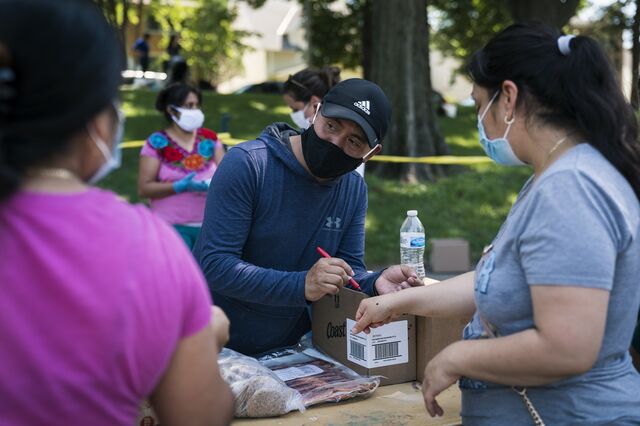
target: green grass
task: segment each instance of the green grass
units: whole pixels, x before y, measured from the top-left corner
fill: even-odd
[[[512,168],[489,164],[461,167],[459,172],[435,182],[408,184],[378,178],[372,175],[366,176],[369,192],[369,204],[366,227],[366,260],[368,265],[387,265],[399,262],[399,230],[408,209],[417,209],[428,238],[464,238],[470,242],[472,262],[477,261],[484,246],[490,243],[504,220],[520,189],[530,172],[528,168]],[[471,107],[460,108],[457,118],[440,118],[439,125],[453,155],[485,155],[478,141],[475,109]],[[426,259],[431,249],[428,245]]]
[[[488,164],[462,168],[455,174],[434,183],[405,184],[365,174],[369,190],[369,205],[366,227],[366,263],[371,268],[399,262],[399,229],[408,209],[417,209],[421,220],[426,227],[427,238],[464,238],[470,241],[472,260],[477,261],[483,246],[490,242],[507,214],[519,189],[530,173],[527,168],[510,168]],[[278,95],[224,95],[205,93],[203,103],[206,119],[205,126],[219,131],[223,114],[228,114],[230,118],[228,130],[234,138],[249,139],[256,137],[266,125],[276,121],[290,121],[287,108]],[[165,125],[163,119],[154,107],[156,93],[144,90],[125,90],[121,92],[125,114],[127,115],[124,141],[145,139],[149,134]],[[475,112],[473,108],[461,108],[456,119],[444,118],[440,120],[440,127],[454,155],[483,155],[477,137]],[[139,149],[125,149],[123,153],[123,166],[103,181],[100,186],[111,189],[132,202],[139,202],[136,189]]]

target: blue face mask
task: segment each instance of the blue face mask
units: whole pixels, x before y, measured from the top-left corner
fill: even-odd
[[[513,122],[513,118],[509,123],[503,137],[500,138],[490,139],[487,136],[482,122],[493,102],[499,93],[498,90],[493,96],[484,111],[478,119],[479,140],[487,156],[500,165],[511,166],[525,165],[514,153],[507,139],[507,135]]]

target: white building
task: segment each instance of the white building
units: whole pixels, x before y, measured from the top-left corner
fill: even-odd
[[[287,0],[268,0],[260,9],[252,9],[246,2],[238,1],[233,3],[238,11],[238,17],[233,28],[250,32],[254,35],[244,40],[251,49],[245,53],[242,60],[244,71],[233,78],[218,85],[217,90],[222,93],[230,93],[248,84],[258,83],[266,81],[284,81],[292,74],[306,67],[305,55],[306,41],[302,6],[297,1]],[[448,101],[458,102],[469,97],[471,92],[471,84],[466,77],[454,73],[459,64],[453,59],[444,57],[437,51],[432,50],[430,59],[432,84],[434,89],[444,95]],[[343,73],[343,78],[358,75],[347,71]]]
[[[306,45],[301,6],[296,1],[280,0],[268,0],[262,8],[254,9],[242,1],[234,3],[239,13],[233,28],[254,34],[243,41],[251,48],[242,57],[244,72],[229,80],[218,85],[218,91],[222,93],[228,93],[248,84],[261,82],[269,80],[285,81],[288,76],[306,67],[304,52]]]

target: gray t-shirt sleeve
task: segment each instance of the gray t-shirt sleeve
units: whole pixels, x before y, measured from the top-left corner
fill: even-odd
[[[529,285],[562,285],[598,288],[611,290],[613,282],[619,236],[614,219],[607,212],[606,206],[608,198],[604,191],[584,176],[568,171],[560,171],[551,179],[540,181],[538,187],[532,190],[532,197],[517,244],[523,269]]]

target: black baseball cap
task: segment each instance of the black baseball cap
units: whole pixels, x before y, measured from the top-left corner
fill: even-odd
[[[355,78],[342,81],[331,89],[324,97],[322,101],[321,114],[326,117],[351,120],[358,124],[363,130],[368,140],[369,145],[372,149],[383,139],[389,127],[391,115],[391,108],[388,98],[379,86],[372,82],[362,79]]]

